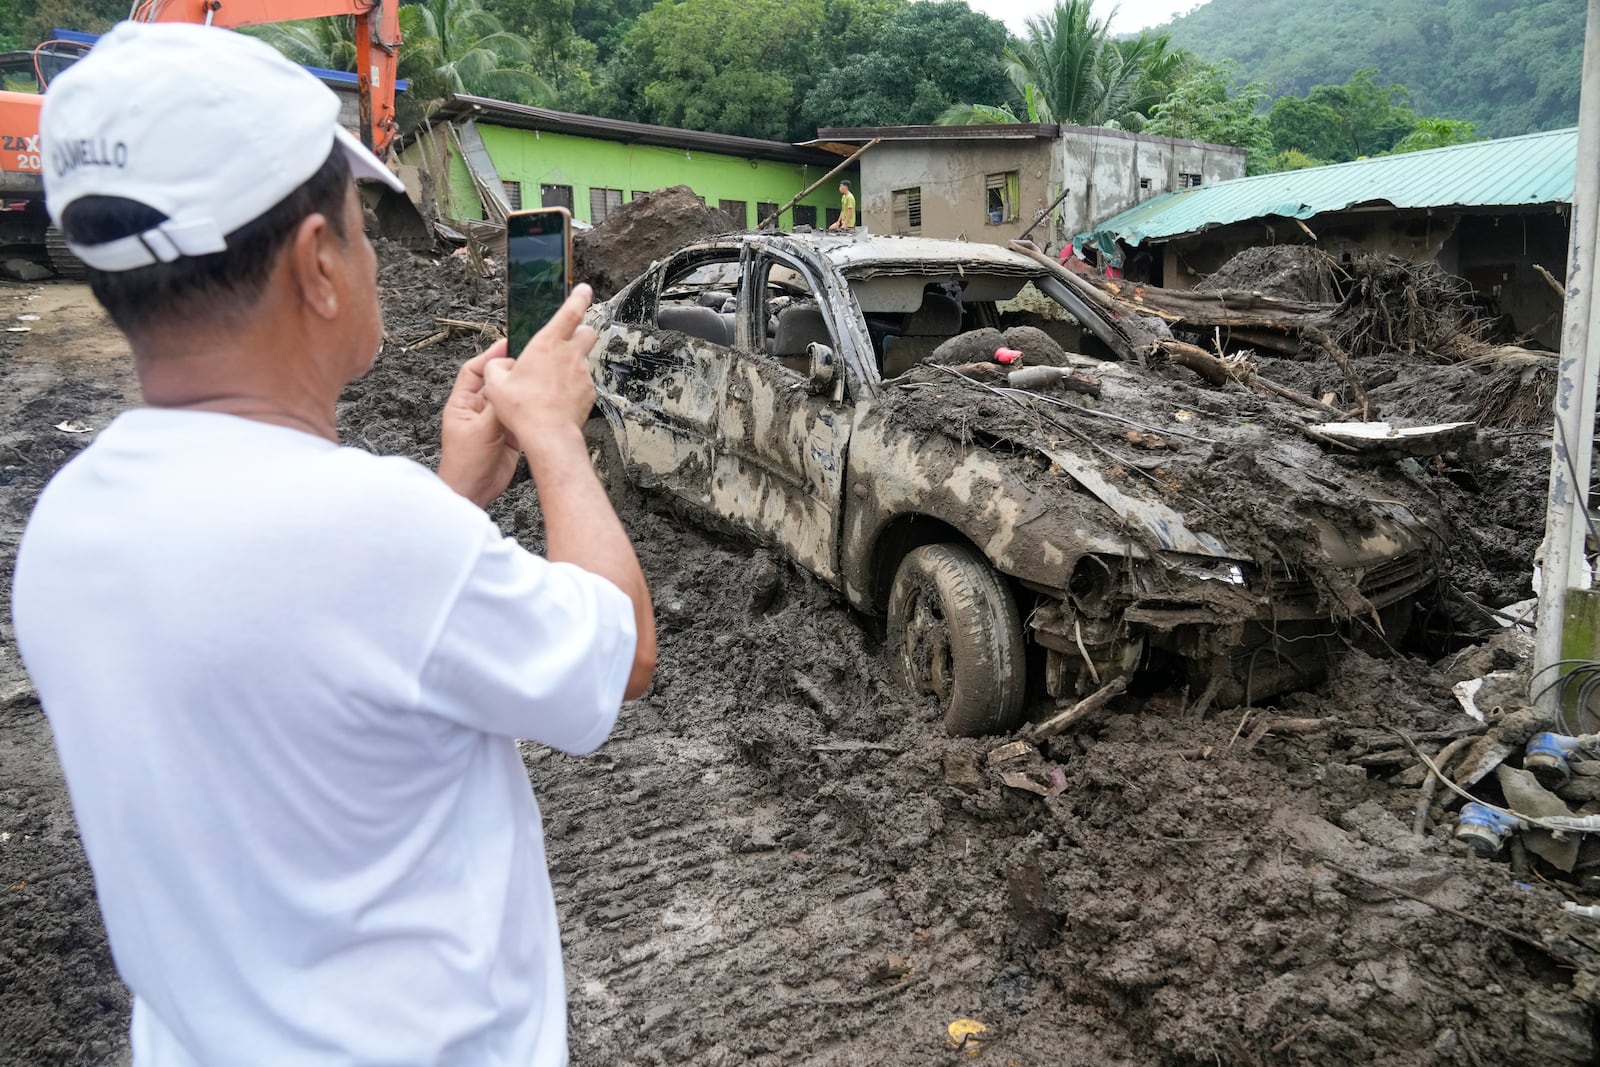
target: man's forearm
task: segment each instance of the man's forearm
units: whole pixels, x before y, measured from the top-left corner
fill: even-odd
[[[646,582],[633,548],[603,488],[592,469],[582,432],[575,426],[518,435],[524,446],[545,519],[548,560],[575,564],[616,584],[633,602],[638,645],[627,691],[629,700],[641,694],[648,686],[655,662],[655,633],[652,607]]]

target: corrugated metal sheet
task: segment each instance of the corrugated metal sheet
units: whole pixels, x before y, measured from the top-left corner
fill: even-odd
[[[1199,233],[1210,228],[1270,216],[1307,219],[1319,214],[1371,204],[1408,208],[1523,206],[1571,202],[1574,183],[1578,131],[1574,128],[1274,174],[1249,177],[1159,196],[1102,222],[1094,230],[1078,235],[1077,242],[1113,253],[1118,239],[1130,246]]]

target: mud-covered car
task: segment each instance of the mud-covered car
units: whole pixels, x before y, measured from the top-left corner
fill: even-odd
[[[909,689],[942,700],[951,733],[989,732],[1015,726],[1030,698],[1064,701],[1124,678],[1132,685],[1184,687],[1224,704],[1261,700],[1318,678],[1333,653],[1357,637],[1396,641],[1435,582],[1445,528],[1405,463],[1329,454],[1291,408],[1235,384],[1219,389],[1178,368],[1142,366],[1121,324],[1093,309],[1053,265],[998,246],[918,239],[814,234],[746,234],[692,245],[667,258],[590,314],[599,335],[590,357],[598,399],[591,440],[597,463],[637,485],[662,491],[781,550],[864,612],[886,617],[889,648]],[[1032,388],[1012,387],[1016,368],[1035,368]],[[993,357],[1004,346],[1023,353],[1009,368]]]

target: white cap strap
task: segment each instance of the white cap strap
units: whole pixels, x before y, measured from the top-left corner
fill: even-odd
[[[69,241],[68,248],[89,267],[103,271],[126,271],[152,265],[158,262],[171,262],[183,256],[200,256],[226,250],[226,240],[209,221],[185,223],[168,220],[143,233],[96,245],[85,245]]]

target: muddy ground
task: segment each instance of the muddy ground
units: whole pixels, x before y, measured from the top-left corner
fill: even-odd
[[[1327,685],[1246,717],[1238,710],[1190,720],[1173,694],[1126,704],[1010,763],[990,759],[1010,738],[946,739],[932,707],[908,701],[890,685],[877,625],[846,610],[831,592],[762,549],[707,534],[659,501],[630,500],[624,514],[655,590],[662,662],[653,691],[626,710],[610,743],[584,761],[529,746],[525,758],[543,807],[567,958],[574,1064],[912,1064],[969,1061],[944,1047],[947,1024],[968,1017],[988,1027],[977,1061],[1011,1065],[1592,1063],[1600,930],[1559,912],[1565,888],[1465,854],[1438,827],[1424,837],[1410,831],[1416,788],[1392,779],[1405,762],[1368,768],[1355,762],[1396,744],[1385,725],[1423,733],[1461,728],[1447,664],[1352,653]],[[112,967],[44,720],[17,662],[6,619],[0,654],[0,1064],[117,1064],[125,1057],[128,998]],[[137,396],[111,335],[76,286],[0,287],[0,319],[40,312],[27,334],[0,333],[0,552],[8,573],[23,519],[47,476],[88,439],[53,428],[67,418],[99,427]],[[390,341],[370,377],[349,390],[340,417],[348,444],[434,460],[437,410],[457,365],[479,342],[466,331],[413,352],[402,347],[437,332],[435,316],[493,324],[500,314],[492,287],[458,260],[436,265],[385,252]],[[1511,439],[1499,459],[1433,472],[1483,528],[1468,535],[1491,604],[1523,594],[1547,450],[1536,437]],[[537,549],[543,534],[531,485],[522,481],[493,510],[503,526]],[[1318,733],[1258,736],[1257,722],[1278,715],[1332,720]],[[1001,784],[1002,772],[1027,773],[1036,791]]]

